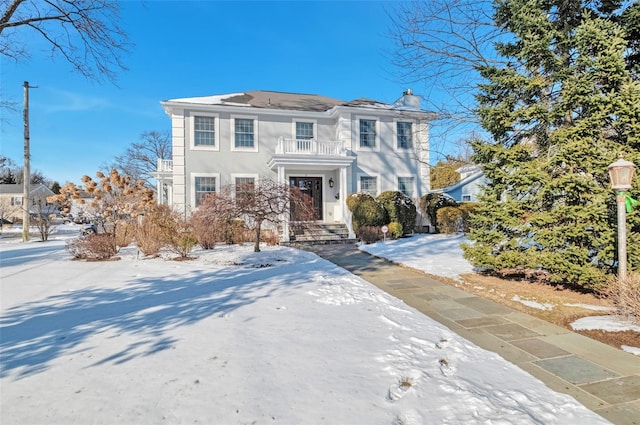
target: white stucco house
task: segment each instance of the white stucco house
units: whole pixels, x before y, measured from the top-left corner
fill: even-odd
[[[366,99],[345,101],[313,94],[287,93],[261,90],[227,94],[167,100],[160,103],[172,121],[172,159],[159,161],[157,174],[159,201],[187,214],[196,209],[201,198],[208,193],[218,191],[222,186],[266,178],[300,187],[314,200],[317,221],[323,223],[345,223],[352,235],[350,215],[345,200],[349,194],[363,191],[375,195],[388,190],[399,190],[416,200],[429,191],[429,122],[437,118],[435,113],[420,109],[420,98],[407,89],[397,101],[389,103]],[[283,241],[289,240],[286,225],[281,237]]]

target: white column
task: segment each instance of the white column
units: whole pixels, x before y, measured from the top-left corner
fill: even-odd
[[[286,214],[286,215],[282,217],[282,229],[281,242],[287,242],[290,240],[289,231],[289,224],[290,214]],[[287,184],[286,180],[285,167],[283,166],[278,166],[277,168],[278,180],[278,184],[282,185]]]
[[[340,200],[342,215],[342,219],[346,225],[349,232],[349,238],[354,240],[356,236],[353,230],[352,222],[351,217],[351,213],[348,209],[346,204],[346,200],[348,195],[347,190],[347,167],[342,167],[340,170]]]

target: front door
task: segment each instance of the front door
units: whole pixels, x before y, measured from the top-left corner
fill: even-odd
[[[304,195],[309,197],[312,201],[314,209],[314,220],[323,220],[322,195],[322,177],[290,177],[290,186],[298,187]]]

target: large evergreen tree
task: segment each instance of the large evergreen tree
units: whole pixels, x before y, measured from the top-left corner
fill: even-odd
[[[494,137],[491,142],[476,142],[474,160],[483,166],[489,182],[472,220],[471,243],[464,246],[465,255],[474,265],[496,271],[519,270],[524,273],[536,270],[547,274],[552,281],[596,288],[606,283],[606,274],[614,269],[616,250],[615,194],[610,188],[607,166],[621,155],[636,164],[640,164],[640,84],[632,78],[625,56],[629,49],[623,26],[611,18],[618,12],[607,2],[608,7],[588,9],[589,5],[577,0],[497,0],[494,17],[498,26],[512,35],[511,42],[496,45],[497,51],[509,61],[506,67],[485,66],[478,69],[486,81],[477,93],[478,111],[483,127]],[[640,212],[634,211],[627,218],[629,266],[631,270],[640,270]],[[637,198],[640,190],[637,177],[630,194]]]

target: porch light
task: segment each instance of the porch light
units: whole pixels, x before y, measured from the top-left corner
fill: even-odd
[[[334,182],[333,178],[330,178],[328,182],[329,183],[329,187],[332,188],[334,187]]]
[[[620,157],[617,161],[609,165],[608,169],[611,181],[612,188],[617,191],[616,201],[617,205],[617,221],[618,229],[617,233],[618,239],[618,278],[625,282],[627,275],[627,261],[626,238],[626,219],[627,199],[628,197],[623,190],[630,189],[635,167],[633,163],[626,161]]]

